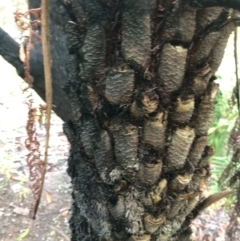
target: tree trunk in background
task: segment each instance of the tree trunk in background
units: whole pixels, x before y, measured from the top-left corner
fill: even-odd
[[[225,24],[231,16],[231,11],[218,7],[201,10],[178,1],[130,0],[126,1],[102,0],[73,0],[60,6],[69,50],[67,69],[69,79],[64,88],[69,97],[72,107],[72,121],[64,124],[64,130],[71,144],[68,172],[72,179],[73,191],[72,195],[73,199],[72,216],[70,223],[72,234],[72,241],[117,240],[148,241],[189,240],[191,232],[187,225],[196,211],[195,207],[200,203],[202,186],[209,176],[209,158],[213,152],[212,147],[207,145],[207,133],[213,116],[214,100],[218,87],[214,82],[214,75],[221,61],[228,38],[233,28],[232,24]]]
[[[64,124],[64,130],[71,145],[70,155],[68,161],[68,174],[72,177],[73,193],[72,215],[70,222],[72,233],[71,241],[174,241],[190,240],[191,231],[189,225],[201,206],[201,190],[210,174],[209,159],[213,152],[212,147],[207,145],[207,133],[213,116],[214,100],[218,89],[214,75],[220,64],[228,38],[235,26],[230,20],[235,12],[221,7],[214,7],[203,9],[196,8],[198,1],[144,0],[51,0],[51,43],[53,63],[53,75],[57,89],[62,82],[71,104],[72,119]],[[39,0],[30,0],[30,8],[39,6]],[[66,39],[68,47],[68,57],[64,45],[61,53],[61,45]],[[61,64],[66,60],[67,75]],[[61,33],[60,21],[64,30],[64,37]],[[38,71],[31,68],[32,75]],[[63,79],[66,74],[68,79]]]

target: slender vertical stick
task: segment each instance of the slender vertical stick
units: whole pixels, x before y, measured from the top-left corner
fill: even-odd
[[[235,67],[236,83],[237,93],[236,95],[238,108],[239,116],[240,114],[240,88],[239,83],[240,85],[239,81],[238,66],[238,45],[237,47],[238,43],[238,31],[237,27],[234,31],[234,53],[235,63]]]
[[[50,133],[50,122],[51,118],[52,100],[52,89],[51,68],[50,43],[49,36],[49,12],[48,14],[50,0],[42,0],[41,7],[41,15],[42,37],[42,44],[43,52],[44,70],[45,80],[46,102],[47,106],[46,113],[46,136],[45,145],[44,160],[42,174],[42,178],[39,191],[39,195],[34,208],[32,215],[31,215],[33,219],[35,219],[39,204],[41,199],[43,188],[46,170],[47,164],[48,149]]]

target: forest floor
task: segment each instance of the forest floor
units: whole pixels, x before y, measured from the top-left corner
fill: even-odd
[[[27,137],[25,125],[26,127],[28,108],[26,94],[21,94],[22,80],[17,76],[13,68],[0,58],[0,68],[6,80],[5,84],[0,90],[0,111],[1,115],[0,122],[0,218],[1,222],[0,237],[0,241],[43,241],[65,241],[70,239],[70,232],[68,226],[68,221],[70,216],[71,200],[71,188],[70,179],[66,173],[69,144],[62,130],[62,122],[56,115],[52,115],[51,135],[47,171],[43,193],[36,220],[31,220],[28,215],[32,200],[32,196],[28,184],[28,167],[26,161],[27,150],[24,143]],[[192,224],[193,231],[193,239],[196,241],[225,241],[225,231],[228,224],[229,218],[223,207],[224,201],[214,206],[209,208]],[[37,128],[37,136],[41,146],[41,153],[44,153],[45,129]],[[33,93],[34,103],[34,107],[43,103],[35,93]]]

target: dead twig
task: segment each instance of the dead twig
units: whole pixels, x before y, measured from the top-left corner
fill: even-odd
[[[48,10],[49,4],[49,0],[42,0],[41,11],[42,38],[43,57],[44,67],[45,82],[46,98],[46,105],[47,103],[46,112],[46,137],[45,144],[44,159],[41,171],[41,179],[39,184],[40,186],[38,190],[38,195],[32,208],[30,214],[33,219],[35,219],[40,202],[42,194],[45,177],[47,165],[48,148],[49,144],[50,132],[50,122],[51,118],[52,100],[52,90],[51,67],[50,44],[49,35],[49,15]]]

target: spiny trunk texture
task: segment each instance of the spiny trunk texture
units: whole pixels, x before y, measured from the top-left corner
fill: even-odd
[[[73,190],[72,195],[73,199],[72,216],[70,223],[72,234],[72,241],[127,241],[157,241],[190,240],[191,231],[188,226],[201,200],[201,191],[204,183],[209,176],[209,158],[214,150],[207,144],[207,134],[213,115],[215,96],[218,89],[214,75],[221,61],[228,38],[234,26],[229,21],[233,12],[221,7],[198,9],[189,5],[185,1],[155,0],[78,0],[64,1],[52,0],[60,2],[58,7],[62,18],[69,51],[67,67],[69,81],[63,86],[71,102],[72,120],[64,124],[64,130],[71,144],[68,172],[72,179]]]

